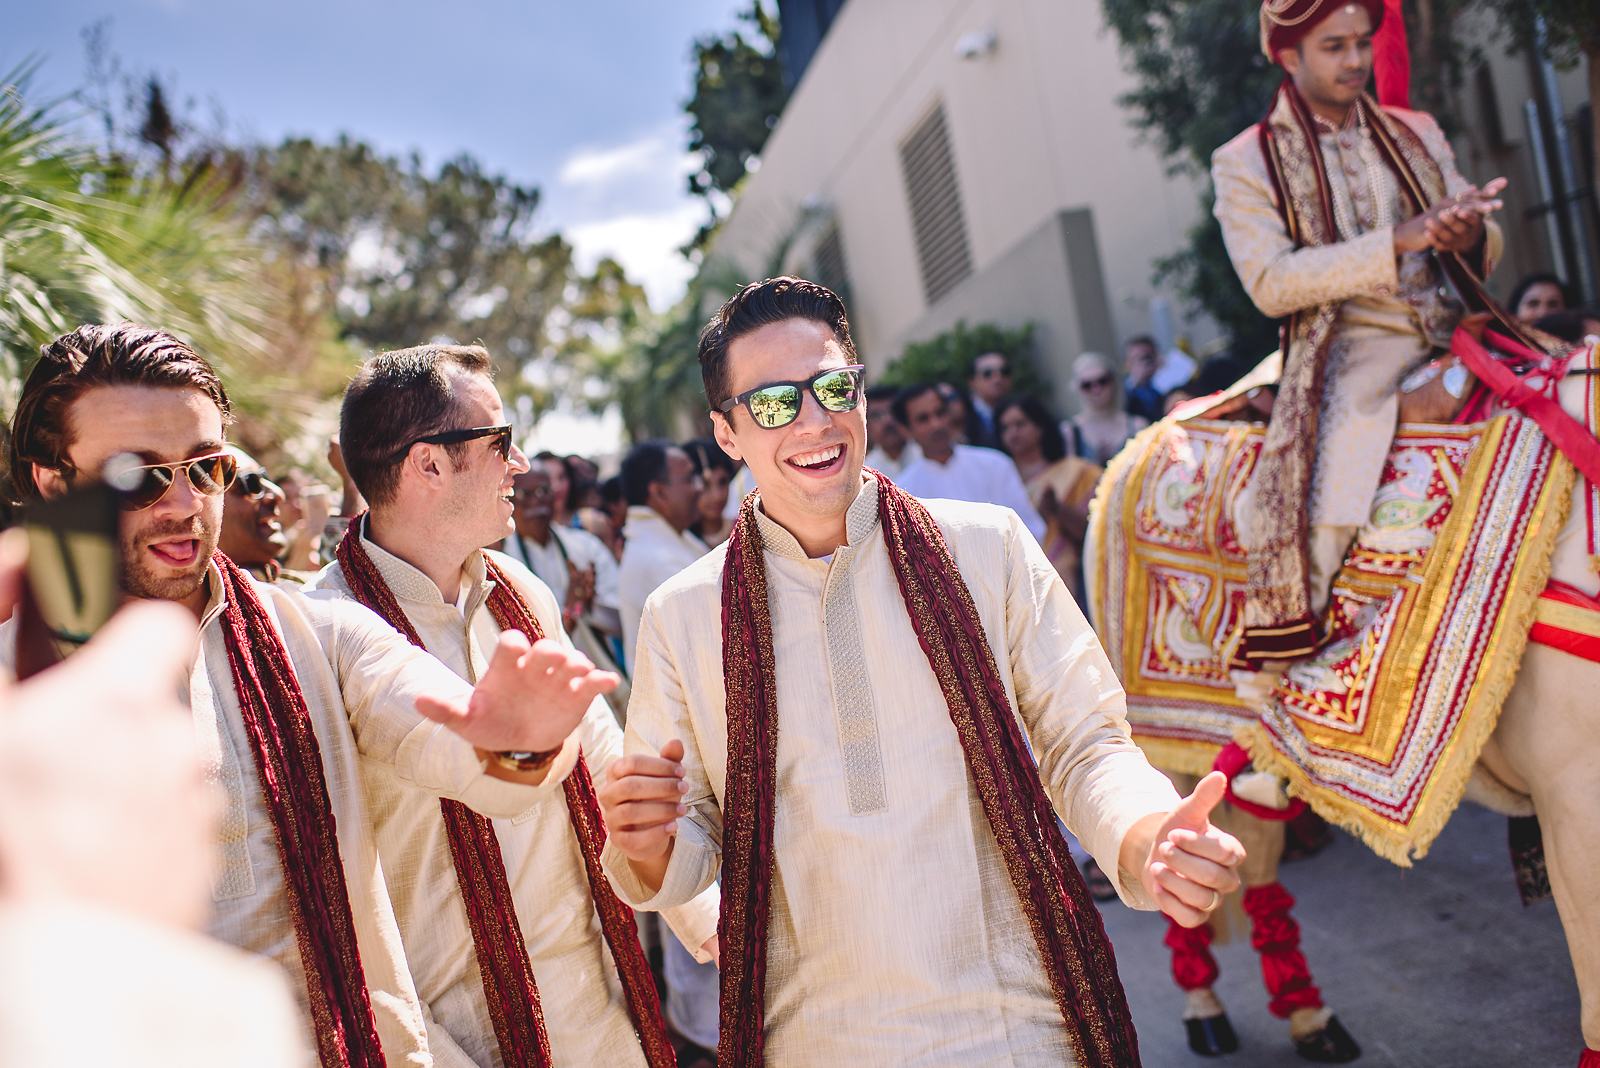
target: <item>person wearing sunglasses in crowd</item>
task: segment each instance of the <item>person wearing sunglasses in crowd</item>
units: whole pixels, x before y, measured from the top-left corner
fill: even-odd
[[[265,469],[252,456],[236,445],[229,445],[226,450],[236,463],[237,472],[224,497],[223,517],[218,548],[255,579],[265,582],[287,581],[298,585],[305,581],[306,575],[285,570],[281,562],[288,545],[280,514],[285,498],[284,491],[267,477]]]
[[[1238,883],[1239,845],[1206,819],[1224,790],[1218,773],[1183,800],[1130,739],[1116,674],[1058,575],[1014,513],[988,505],[916,500],[883,477],[863,473],[866,436],[859,367],[842,301],[819,284],[784,277],[747,285],[715,314],[700,337],[699,357],[718,444],[750,466],[758,484],[729,541],[669,581],[650,599],[641,628],[625,756],[600,791],[610,836],[606,867],[625,899],[645,910],[677,905],[723,880],[722,1065],[1136,1064],[1136,1040],[1103,928],[1056,827],[1055,810],[1101,860],[1126,901],[1198,925]]]
[[[533,1065],[545,1048],[549,1063],[660,1067],[670,1053],[658,1001],[633,920],[598,873],[604,834],[591,784],[621,752],[622,734],[606,701],[596,697],[566,743],[516,761],[543,773],[542,788],[513,819],[485,820],[453,805],[442,806],[395,777],[371,777],[366,788],[374,809],[386,814],[377,841],[413,977],[430,1022],[430,1042],[436,1065]],[[554,642],[575,659],[558,600],[547,585],[509,556],[490,550],[514,530],[514,481],[530,464],[513,442],[487,351],[478,346],[427,346],[385,352],[367,362],[348,387],[341,409],[340,436],[348,471],[370,507],[350,528],[309,596],[359,600],[460,677],[473,681],[487,672],[504,633]],[[709,957],[717,913],[714,895],[669,917]]]
[[[921,459],[905,468],[894,481],[904,490],[916,497],[996,504],[1013,509],[1034,538],[1043,541],[1047,525],[1033,505],[1014,464],[1006,454],[994,449],[962,444],[955,440],[946,399],[936,385],[915,385],[900,391],[893,403],[896,419],[906,426],[922,452]]]
[[[429,1052],[427,1024],[405,959],[376,847],[390,813],[367,807],[367,791],[375,782],[400,783],[433,799],[452,799],[490,816],[514,816],[538,802],[547,769],[526,764],[527,754],[561,749],[597,695],[616,684],[555,641],[503,640],[476,686],[466,683],[361,606],[320,601],[255,581],[217,549],[226,492],[239,468],[223,438],[232,414],[226,392],[214,369],[185,342],[166,332],[126,323],[83,326],[47,345],[24,383],[13,422],[11,468],[24,499],[55,497],[99,476],[114,459],[124,506],[119,538],[125,595],[180,604],[200,621],[200,643],[186,691],[209,776],[225,795],[217,837],[209,933],[282,965],[311,1025],[302,1062],[315,1056],[325,1068],[354,1064],[437,1065]],[[16,652],[16,619],[0,628],[0,657],[12,668]],[[125,453],[140,458],[138,467],[122,467]],[[173,1027],[186,1025],[176,1005]]]
[[[968,381],[971,413],[970,426],[970,444],[992,448],[1001,448],[1000,434],[996,412],[997,406],[1012,390],[1012,374],[1010,360],[1003,352],[985,352],[972,359]]]
[[[1079,400],[1079,410],[1061,426],[1067,446],[1067,455],[1104,467],[1132,436],[1149,425],[1148,419],[1124,410],[1113,365],[1106,356],[1090,352],[1079,356],[1071,365],[1073,389]]]

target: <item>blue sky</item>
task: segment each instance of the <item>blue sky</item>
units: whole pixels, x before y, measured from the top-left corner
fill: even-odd
[[[180,99],[195,99],[202,120],[219,107],[234,134],[269,142],[291,134],[328,138],[345,131],[390,152],[417,150],[431,163],[466,150],[495,170],[543,189],[542,224],[564,232],[587,264],[603,254],[616,254],[662,308],[679,294],[689,271],[675,251],[700,223],[705,209],[684,191],[686,124],[680,107],[690,92],[690,46],[694,37],[731,27],[746,0],[443,0],[268,0],[0,0],[6,32],[0,42],[0,72],[35,53],[47,58],[38,88],[63,93],[86,80],[83,28],[109,16],[112,47],[128,71],[155,71],[177,86]]]

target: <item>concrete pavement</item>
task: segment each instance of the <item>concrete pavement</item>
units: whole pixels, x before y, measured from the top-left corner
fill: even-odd
[[[1523,909],[1516,894],[1507,853],[1505,819],[1464,804],[1426,858],[1409,871],[1395,868],[1343,833],[1317,857],[1285,866],[1282,882],[1297,899],[1303,950],[1326,1000],[1363,1048],[1363,1068],[1573,1068],[1581,1048],[1577,991],[1553,901]],[[1217,988],[1242,1042],[1239,1052],[1210,1060],[1189,1052],[1180,1020],[1183,998],[1171,981],[1163,917],[1134,912],[1114,902],[1101,907],[1135,1017],[1145,1068],[1264,1068],[1307,1064],[1293,1053],[1285,1023],[1268,1015],[1256,956],[1246,937],[1214,948],[1222,973]]]

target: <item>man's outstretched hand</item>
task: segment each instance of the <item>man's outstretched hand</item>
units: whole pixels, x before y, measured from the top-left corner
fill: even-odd
[[[1193,793],[1165,817],[1149,816],[1129,832],[1123,845],[1123,870],[1138,872],[1146,894],[1167,915],[1185,928],[1202,925],[1221,903],[1223,897],[1240,886],[1237,870],[1246,854],[1238,840],[1210,824],[1210,814],[1226,793],[1226,777],[1215,770],[1200,781]]]
[[[684,775],[682,742],[674,738],[664,745],[657,756],[635,754],[622,757],[611,764],[598,794],[610,841],[627,857],[638,876],[653,890],[659,889],[670,857],[678,819],[688,812],[683,800],[688,788]]]
[[[599,670],[582,654],[549,638],[530,644],[521,631],[502,632],[488,668],[466,702],[427,696],[417,698],[417,709],[424,717],[444,725],[477,748],[488,751],[520,751],[543,752],[559,748],[583,718],[594,699],[615,689],[620,681],[615,673]]]

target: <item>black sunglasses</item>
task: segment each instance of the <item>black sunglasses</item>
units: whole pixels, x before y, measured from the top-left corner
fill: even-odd
[[[511,424],[504,424],[446,431],[423,436],[413,440],[399,454],[404,456],[415,444],[422,443],[445,445],[461,443],[482,438],[493,437],[492,447],[497,451],[503,461],[508,461],[513,439],[513,428]]]
[[[264,471],[257,470],[238,474],[235,479],[231,488],[238,490],[241,496],[247,499],[255,499],[261,497],[268,489],[275,486]]]
[[[725,415],[741,404],[745,405],[756,425],[768,429],[780,428],[793,422],[801,411],[804,393],[809,391],[825,411],[839,413],[855,410],[860,401],[864,364],[826,369],[809,380],[769,383],[746,391],[721,403],[716,410]]]
[[[109,465],[102,477],[116,492],[123,508],[128,511],[139,511],[153,506],[164,498],[175,482],[180,471],[184,472],[196,492],[209,496],[221,494],[231,486],[237,475],[238,460],[231,454],[220,452],[170,463],[129,466]]]
[[[1107,374],[1099,377],[1084,379],[1078,382],[1079,388],[1084,390],[1104,387],[1113,384],[1113,378]]]

